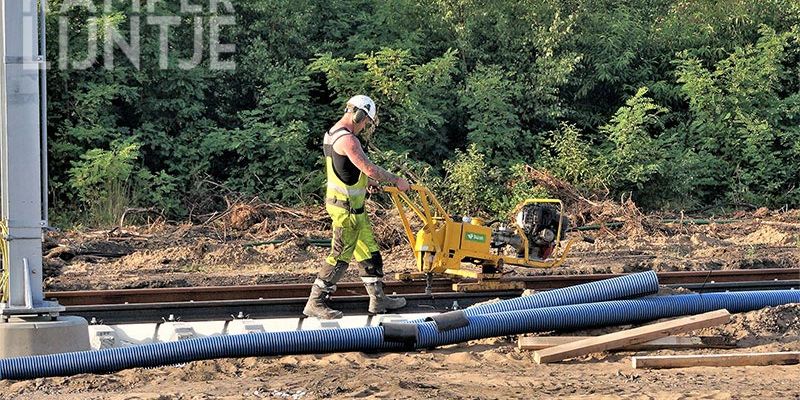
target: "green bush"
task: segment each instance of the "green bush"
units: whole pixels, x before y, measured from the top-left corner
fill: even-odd
[[[312,73],[322,73],[326,84],[332,91],[334,95],[327,118],[333,120],[342,114],[342,107],[350,96],[357,93],[367,94],[377,102],[380,121],[379,134],[373,139],[381,149],[413,152],[422,161],[435,162],[448,155],[448,140],[445,129],[446,118],[452,111],[452,77],[456,61],[456,53],[448,50],[442,55],[423,64],[417,64],[410,51],[384,48],[368,54],[358,54],[351,60],[333,57],[330,53],[321,55],[308,66]]]
[[[546,150],[536,164],[538,168],[548,170],[557,177],[570,183],[581,189],[592,191],[596,191],[607,187],[611,173],[608,161],[599,151],[593,148],[589,142],[583,139],[580,131],[575,125],[563,124],[559,130],[550,132],[551,139],[545,146]]]
[[[686,146],[702,159],[706,179],[694,188],[707,200],[722,194],[731,201],[771,205],[797,204],[800,199],[800,175],[786,166],[797,165],[800,159],[797,147],[800,137],[797,123],[800,117],[797,75],[800,70],[795,62],[789,59],[790,50],[797,51],[799,33],[798,29],[780,34],[763,25],[756,43],[738,47],[725,58],[716,63],[713,69],[706,68],[700,60],[685,53],[680,54],[677,73],[684,95],[688,98],[691,122],[686,128]]]
[[[526,149],[530,149],[530,133],[523,131],[518,117],[516,104],[521,92],[521,87],[513,83],[513,74],[506,72],[499,66],[492,66],[486,67],[480,66],[467,77],[465,87],[460,94],[461,105],[467,113],[469,117],[467,124],[468,133],[467,140],[478,151],[486,155],[490,164],[497,165],[506,165],[515,161],[521,161]]]
[[[136,170],[135,162],[140,156],[138,143],[114,141],[110,150],[92,149],[81,156],[79,160],[75,162],[69,172],[71,178],[70,183],[77,193],[78,198],[88,213],[88,221],[103,225],[110,225],[118,221],[125,209],[134,203],[132,185]]]
[[[206,136],[203,146],[209,158],[214,160],[211,164],[211,170],[225,171],[218,175],[229,188],[255,196],[259,195],[265,200],[290,204],[303,202],[307,196],[321,193],[322,185],[318,177],[325,173],[321,163],[321,153],[310,156],[306,147],[309,131],[304,122],[296,121],[282,127],[266,122],[246,120],[242,129],[220,130],[212,132]]]
[[[496,186],[490,180],[493,174],[492,168],[486,161],[484,154],[480,153],[476,144],[471,144],[465,152],[457,151],[453,159],[444,161],[445,176],[442,185],[443,195],[449,211],[461,215],[476,216],[483,212],[488,211],[488,206],[492,200],[496,198],[499,193]]]
[[[607,157],[612,175],[608,183],[611,188],[617,190],[642,190],[655,176],[663,173],[663,160],[665,152],[657,136],[663,131],[664,126],[660,116],[668,112],[666,108],[654,104],[653,100],[645,96],[648,88],[640,88],[635,95],[626,101],[625,105],[618,110],[609,123],[601,127],[600,131],[605,135],[612,146]]]
[[[634,0],[629,2],[557,0],[367,1],[361,0],[234,0],[236,24],[222,29],[222,42],[236,44],[236,70],[212,71],[207,55],[196,69],[176,68],[194,49],[194,26],[186,23],[170,30],[168,70],[159,68],[160,30],[157,25],[141,24],[141,66],[128,62],[119,48],[113,53],[115,67],[107,70],[103,53],[82,68],[49,68],[50,203],[56,215],[72,215],[78,204],[109,224],[125,206],[157,207],[174,219],[212,212],[225,205],[223,195],[242,192],[289,205],[321,202],[323,180],[320,137],[341,115],[344,101],[356,93],[370,94],[378,103],[382,123],[372,141],[374,160],[397,172],[409,172],[436,189],[461,212],[502,214],[518,199],[541,192],[526,177],[519,164],[545,168],[580,188],[618,195],[632,192],[641,207],[689,207],[742,202],[769,206],[800,205],[800,181],[794,167],[800,159],[800,5],[794,0]],[[48,38],[69,38],[68,60],[84,60],[93,43],[116,33],[128,39],[132,21],[149,13],[133,11],[131,2],[73,2],[49,1]],[[180,16],[180,2],[155,2],[156,14]],[[48,62],[60,65],[60,40],[50,40]],[[59,22],[69,21],[69,30],[61,36]],[[208,48],[209,30],[204,30],[204,49]]]

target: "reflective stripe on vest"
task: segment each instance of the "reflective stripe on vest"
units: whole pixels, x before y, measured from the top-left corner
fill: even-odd
[[[329,181],[327,185],[327,189],[336,191],[338,193],[345,195],[349,197],[356,196],[366,196],[366,188],[359,188],[355,186],[359,184],[352,186],[339,186],[337,183]]]
[[[326,198],[337,199],[347,201],[353,209],[358,209],[363,208],[366,196],[368,180],[366,175],[361,171],[358,181],[353,185],[348,185],[339,179],[334,170],[332,156],[333,150],[332,145],[339,139],[344,136],[352,134],[347,130],[340,130],[333,133],[326,133],[324,137],[323,146],[325,151],[327,183]]]

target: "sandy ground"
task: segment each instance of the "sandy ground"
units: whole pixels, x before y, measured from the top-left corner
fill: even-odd
[[[4,399],[46,399],[61,400],[110,399],[254,399],[263,398],[286,399],[360,398],[373,399],[504,399],[508,398],[639,399],[707,399],[800,398],[800,366],[737,367],[717,368],[699,367],[668,370],[636,370],[631,367],[630,356],[690,353],[685,351],[598,353],[554,364],[538,365],[532,359],[533,352],[517,350],[515,338],[494,338],[439,349],[407,353],[377,354],[354,353],[198,361],[182,365],[147,369],[133,369],[107,375],[81,375],[64,378],[49,378],[18,382],[0,381],[0,397]],[[744,348],[727,350],[691,350],[703,354],[734,352],[800,351],[800,305],[787,305],[733,316],[732,321],[723,326],[699,330],[696,334],[707,336],[721,336]],[[577,335],[597,335],[630,326],[572,332]]]
[[[652,371],[631,369],[630,356],[638,354],[679,354],[691,351],[662,351],[646,353],[600,353],[549,365],[535,365],[531,353],[516,349],[516,338],[494,338],[436,350],[391,354],[355,353],[199,361],[183,365],[146,369],[134,369],[107,375],[83,375],[16,382],[0,380],[0,398],[5,399],[294,399],[343,398],[394,399],[405,398],[481,399],[538,398],[645,399],[703,399],[800,398],[800,366],[697,368]],[[250,284],[311,281],[328,249],[308,245],[306,238],[323,238],[329,235],[323,222],[303,229],[266,220],[234,230],[226,223],[203,226],[156,225],[107,231],[73,232],[51,236],[47,244],[47,290]],[[618,272],[793,267],[800,268],[800,212],[761,212],[736,215],[742,220],[733,224],[665,225],[642,236],[618,231],[593,232],[597,237],[595,244],[579,243],[563,268],[539,271],[513,268],[514,274],[549,274]],[[697,350],[693,353],[800,350],[800,304],[736,315],[726,326],[702,330],[696,334],[722,336],[743,347],[735,350]],[[410,251],[398,243],[385,251],[388,272],[413,270]],[[398,231],[384,229],[377,235],[386,243],[397,242]],[[247,245],[275,239],[293,239],[281,245]],[[627,327],[571,333],[593,335]],[[356,278],[355,265],[347,277]]]
[[[4,398],[70,400],[102,399],[151,400],[174,399],[318,399],[322,398],[419,399],[435,398],[450,399],[562,398],[575,399],[748,399],[796,398],[800,395],[800,370],[797,366],[733,367],[722,369],[700,368],[654,371],[632,370],[628,356],[618,355],[588,364],[575,362],[542,366],[534,365],[530,355],[493,345],[441,350],[434,353],[377,355],[354,353],[319,356],[284,357],[272,359],[253,358],[196,362],[184,366],[143,370],[131,370],[108,376],[81,376],[14,383],[0,383]]]
[[[331,237],[323,223],[310,227],[295,227],[277,223],[273,225],[257,224],[246,230],[231,230],[227,225],[195,226],[153,225],[139,228],[131,227],[109,231],[73,232],[51,235],[46,248],[46,290],[100,289],[311,282],[329,249],[308,244],[308,239]],[[507,272],[518,275],[554,274],[617,273],[651,270],[665,271],[774,268],[800,268],[800,210],[786,213],[741,214],[735,223],[699,225],[661,225],[649,232],[634,234],[611,230],[586,232],[596,238],[594,245],[580,241],[582,235],[572,234],[577,241],[564,265],[556,269],[544,270],[510,267]],[[415,264],[409,247],[403,243],[399,222],[375,223],[378,239],[388,247],[383,251],[387,273],[413,271]],[[358,267],[353,264],[344,280],[357,280]],[[287,239],[286,243],[253,245],[276,239]]]

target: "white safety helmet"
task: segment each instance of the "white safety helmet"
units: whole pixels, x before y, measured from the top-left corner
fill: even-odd
[[[377,117],[377,108],[374,102],[370,97],[363,95],[357,95],[348,100],[347,105],[346,111],[348,112],[357,113],[359,109],[364,112],[368,118],[369,118],[373,125],[377,125],[378,122]]]

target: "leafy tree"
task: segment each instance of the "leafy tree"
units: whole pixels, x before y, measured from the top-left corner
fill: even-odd
[[[661,147],[657,136],[664,128],[659,115],[669,111],[653,103],[652,99],[646,97],[647,88],[640,88],[634,96],[627,100],[625,106],[621,107],[611,119],[610,123],[601,127],[600,131],[607,135],[609,141],[613,146],[608,157],[613,174],[610,183],[617,189],[627,190],[634,189],[642,190],[646,184],[650,182],[654,175],[663,173],[663,165],[664,151]]]
[[[777,206],[800,204],[798,175],[792,167],[800,161],[800,101],[800,3],[792,0],[496,0],[331,0],[232,0],[236,23],[221,30],[221,42],[234,44],[237,52],[224,56],[237,65],[234,70],[213,70],[208,55],[210,10],[192,16],[180,13],[181,2],[154,2],[154,15],[144,6],[136,13],[131,2],[50,0],[48,12],[49,70],[50,199],[56,215],[94,208],[107,222],[124,206],[158,207],[175,219],[208,212],[225,205],[210,187],[262,196],[265,200],[300,205],[321,200],[323,179],[319,136],[341,115],[343,102],[356,93],[370,94],[380,106],[381,125],[369,146],[376,161],[435,187],[463,211],[500,215],[518,199],[541,191],[527,180],[522,165],[535,165],[586,189],[634,193],[640,205],[651,207],[687,207],[724,202]],[[145,23],[149,15],[178,16],[182,24],[171,29],[167,46],[170,56],[163,60],[159,26]],[[105,39],[128,40],[139,36],[141,57],[132,63],[118,45],[104,55]],[[100,184],[116,168],[132,169],[113,191]],[[204,56],[194,68],[181,68],[194,54],[196,38],[202,38]],[[481,195],[458,187],[476,187],[479,181]],[[195,16],[206,22],[197,32]],[[141,19],[138,35],[132,28]]]
[[[457,151],[453,159],[444,161],[444,168],[446,172],[443,184],[444,193],[451,211],[469,216],[476,215],[481,211],[486,211],[488,205],[500,193],[494,185],[486,185],[493,175],[490,165],[487,163],[485,155],[480,152],[477,145],[471,144],[465,152]]]
[[[581,188],[593,191],[605,188],[610,179],[611,169],[606,158],[586,140],[576,126],[568,124],[563,124],[560,129],[549,133],[552,139],[547,143],[547,150],[541,159],[537,161],[537,167],[549,170],[556,176]]]
[[[800,138],[797,122],[798,86],[786,87],[787,78],[798,70],[796,65],[786,65],[786,48],[797,44],[798,30],[778,34],[768,27],[761,27],[762,36],[755,44],[738,47],[725,59],[718,62],[713,70],[703,67],[699,60],[684,53],[678,64],[678,81],[689,101],[691,122],[687,127],[686,146],[705,160],[710,186],[699,185],[699,189],[707,196],[715,194],[714,189],[722,189],[717,193],[727,193],[731,200],[770,204],[797,203],[798,175],[785,167],[799,162],[796,144]]]
[[[513,83],[512,74],[505,72],[502,68],[495,66],[480,67],[467,77],[466,86],[460,96],[462,106],[468,112],[469,118],[467,125],[468,130],[467,139],[469,143],[474,144],[476,149],[487,156],[492,164],[505,164],[523,159],[524,150],[528,150],[530,134],[522,130],[515,104],[520,96],[521,88]]]
[[[455,66],[455,52],[450,51],[423,64],[417,64],[409,51],[385,48],[374,53],[356,55],[353,60],[335,58],[330,54],[322,54],[309,65],[310,71],[324,74],[326,85],[336,94],[331,104],[330,120],[341,114],[341,108],[350,96],[356,93],[366,93],[376,101],[379,107],[380,131],[375,140],[380,148],[412,152],[424,161],[433,162],[448,154],[447,137],[445,130],[445,118],[453,108],[452,95],[448,95],[453,83],[452,76]]]

